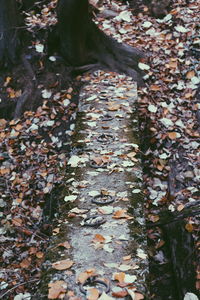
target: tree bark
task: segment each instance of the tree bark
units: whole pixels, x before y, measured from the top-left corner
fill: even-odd
[[[112,38],[103,33],[91,19],[88,9],[88,0],[59,0],[57,9],[58,21],[58,33],[60,44],[60,53],[70,65],[78,67],[79,66],[82,71],[84,68],[84,64],[88,70],[88,65],[95,69],[99,68],[126,74],[130,76],[142,86],[143,82],[142,78],[143,74],[138,67],[139,60],[145,55],[139,50],[131,47],[127,45],[121,44],[116,41]]]
[[[0,65],[1,67],[8,66],[12,63],[15,63],[18,53],[20,44],[19,33],[20,18],[19,13],[17,8],[17,4],[15,0],[0,0]]]

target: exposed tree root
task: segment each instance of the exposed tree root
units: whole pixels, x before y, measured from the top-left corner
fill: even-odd
[[[138,67],[139,60],[144,57],[144,52],[127,45],[121,44],[101,31],[91,19],[89,15],[88,0],[72,0],[60,0],[58,7],[58,24],[59,48],[61,54],[69,64],[84,70],[84,65],[92,65],[92,69],[103,69],[126,74],[134,79],[140,85],[144,85],[142,78],[143,74]]]

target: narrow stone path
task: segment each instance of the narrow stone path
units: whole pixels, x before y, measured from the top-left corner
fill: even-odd
[[[136,101],[137,97],[136,86],[129,78],[111,73],[98,72],[90,78],[90,83],[82,90],[79,109],[73,142],[71,158],[68,163],[69,167],[66,182],[67,186],[65,200],[66,204],[59,227],[59,232],[56,236],[50,251],[51,263],[62,261],[67,259],[72,266],[66,270],[60,270],[51,276],[51,282],[62,279],[67,285],[66,293],[70,299],[76,296],[93,300],[98,298],[97,288],[101,292],[106,290],[108,284],[107,294],[112,297],[124,297],[129,293],[134,298],[137,294],[138,299],[144,299],[141,294],[145,295],[147,290],[145,280],[148,270],[143,206],[141,165],[139,157],[137,123],[136,112]],[[92,284],[86,284],[92,274],[98,275],[91,280],[100,278],[104,282],[95,283],[91,291]],[[69,249],[61,250],[55,246],[66,240],[69,244]],[[104,292],[102,298],[106,299]],[[87,219],[90,215],[94,218]],[[88,289],[87,294],[83,293]]]

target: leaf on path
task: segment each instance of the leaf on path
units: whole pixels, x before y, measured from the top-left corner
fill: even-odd
[[[59,261],[58,261],[52,264],[52,267],[57,270],[65,270],[70,268],[74,263],[74,262],[68,259],[63,260]]]
[[[48,286],[49,288],[48,299],[58,299],[61,295],[65,293],[67,288],[67,283],[66,285],[65,281],[59,280],[52,283],[49,283]]]
[[[127,255],[129,256],[125,256],[124,255],[123,260],[126,261],[131,259],[131,255]]]
[[[114,277],[113,275],[115,281],[116,280],[120,282],[118,283],[124,283],[125,275],[125,273],[121,272],[119,273],[114,273]]]
[[[122,210],[118,210],[114,213],[113,218],[115,219],[119,219],[123,218],[128,219],[130,219],[134,218],[128,215],[126,210],[124,209],[120,209]]]
[[[67,249],[70,249],[71,247],[69,243],[70,242],[64,241],[66,242],[60,243],[59,242],[58,247],[63,247]]]
[[[83,283],[90,277],[97,275],[96,270],[94,269],[90,269],[86,270],[86,271],[79,274],[77,280],[78,282]]]
[[[65,196],[64,201],[67,202],[73,202],[77,199],[77,195],[71,195],[69,196]]]
[[[132,300],[140,300],[144,299],[144,296],[140,293],[136,292],[133,290],[129,288],[127,288],[127,291],[130,296],[131,296]]]
[[[104,292],[102,294],[98,299],[99,300],[114,300],[114,298],[109,296]]]
[[[121,105],[119,104],[117,104],[113,102],[114,103],[110,102],[108,104],[108,110],[111,111],[118,111],[119,110]]]
[[[89,300],[97,300],[99,297],[99,290],[95,288],[91,288],[87,290],[87,297],[85,297]]]
[[[105,238],[100,234],[95,234],[95,235],[92,241],[95,242],[104,243],[105,242]]]
[[[112,296],[116,298],[123,298],[127,296],[128,294],[129,293],[125,290],[123,290],[116,292],[112,292]]]

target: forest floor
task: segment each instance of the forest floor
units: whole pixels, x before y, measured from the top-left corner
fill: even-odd
[[[145,191],[147,232],[148,236],[151,282],[151,299],[162,300],[195,299],[199,285],[199,273],[195,273],[197,267],[193,265],[197,260],[199,221],[199,167],[198,162],[200,113],[198,87],[200,83],[199,75],[200,69],[199,62],[200,52],[198,1],[192,0],[189,4],[182,0],[173,2],[170,12],[162,19],[156,19],[150,15],[147,7],[143,6],[139,14],[135,17],[128,7],[116,1],[105,1],[95,19],[99,26],[107,33],[120,41],[141,49],[148,55],[148,62],[141,62],[140,66],[146,73],[146,87],[138,90],[138,114],[140,125],[141,146],[140,150],[143,155],[143,179]],[[45,258],[45,253],[54,228],[54,235],[60,230],[51,225],[54,215],[63,202],[63,188],[66,175],[65,169],[68,163],[71,140],[74,130],[79,91],[69,81],[65,89],[59,90],[59,84],[51,80],[50,84],[41,87],[41,104],[35,112],[26,111],[21,119],[11,120],[0,119],[1,166],[0,171],[1,175],[0,184],[1,193],[0,206],[2,210],[0,231],[2,266],[0,273],[1,287],[1,299],[30,299],[38,288],[41,278],[41,266]],[[21,92],[13,89],[11,77],[8,73],[3,80],[3,87],[11,99]],[[37,51],[41,51],[42,41],[38,40],[35,46]],[[78,77],[76,86],[81,86],[81,78]],[[57,64],[51,56],[50,64]]]

